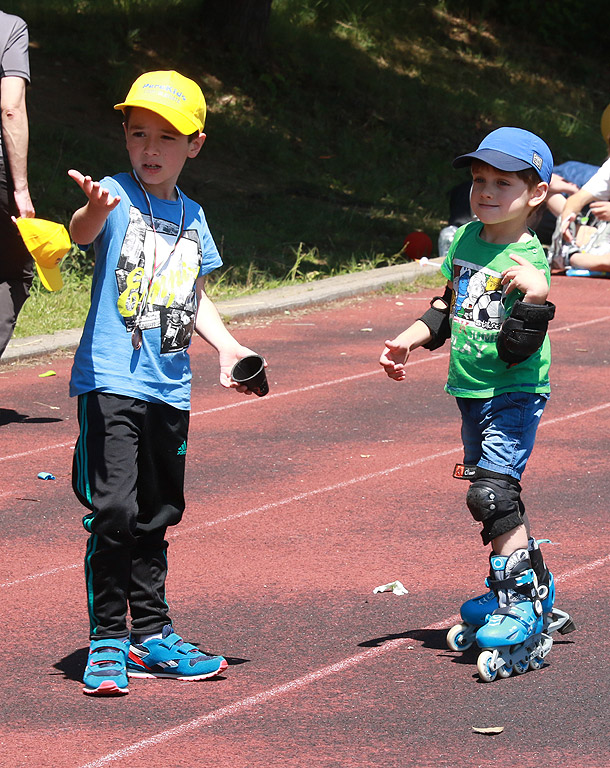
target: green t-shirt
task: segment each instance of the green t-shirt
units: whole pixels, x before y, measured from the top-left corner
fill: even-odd
[[[505,316],[509,315],[515,300],[524,298],[518,289],[507,295],[501,283],[501,272],[516,263],[510,258],[511,254],[520,255],[542,270],[550,285],[550,272],[542,246],[535,234],[528,242],[498,245],[486,242],[479,237],[483,224],[476,220],[459,229],[441,269],[442,273],[454,286],[450,313],[452,334],[448,378],[445,390],[456,397],[477,398],[488,398],[507,392],[549,393],[550,342],[547,334],[540,350],[526,360],[510,367],[498,357],[496,346],[497,337]]]

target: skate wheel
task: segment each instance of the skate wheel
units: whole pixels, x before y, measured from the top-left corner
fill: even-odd
[[[540,669],[543,665],[544,663],[544,659],[540,657],[536,656],[537,657],[532,657],[529,661],[529,668],[532,670],[536,670]]]
[[[528,671],[529,667],[529,661],[521,661],[519,662],[515,662],[514,667],[514,672],[518,675],[523,674]]]
[[[468,627],[463,622],[455,625],[448,631],[446,639],[447,645],[451,651],[464,651],[471,647],[473,643],[473,639],[469,641],[465,639],[465,631]]]
[[[491,669],[491,662],[493,658],[493,652],[486,650],[479,655],[477,662],[477,668],[480,679],[484,682],[490,682],[494,681],[497,675],[497,671]]]
[[[510,677],[513,672],[513,666],[502,665],[504,666],[499,667],[497,671],[498,677],[505,679]]]

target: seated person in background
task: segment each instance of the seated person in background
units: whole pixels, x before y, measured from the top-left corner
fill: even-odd
[[[554,166],[549,189],[546,205],[549,211],[557,217],[562,211],[565,204],[566,198],[574,194],[591,179],[601,166],[571,160],[558,165]]]
[[[568,197],[574,194],[599,170],[599,166],[572,160],[554,166],[547,198],[544,205],[540,208],[538,218],[529,224],[535,231],[541,242],[547,245],[551,244],[557,218],[562,212]]]
[[[556,228],[549,256],[553,268],[562,270],[569,269],[584,270],[590,272],[610,272],[610,156],[591,178],[577,191],[568,198],[558,216]],[[610,104],[603,113],[601,121],[601,131],[610,151]],[[581,216],[582,211],[588,207],[588,216]]]

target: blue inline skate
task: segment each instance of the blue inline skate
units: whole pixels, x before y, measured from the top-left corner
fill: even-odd
[[[487,583],[493,590],[465,602],[461,609],[462,621],[450,629],[447,636],[448,647],[455,651],[466,651],[476,641],[479,646],[485,649],[479,658],[480,664],[479,673],[482,679],[490,681],[497,676],[508,677],[514,671],[518,674],[525,672],[529,667],[538,669],[552,645],[550,634],[556,631],[563,635],[576,630],[575,625],[568,613],[554,607],[555,591],[553,576],[544,564],[538,541],[530,539],[527,551],[519,549],[512,561],[503,564],[499,570],[492,567]],[[478,632],[490,621],[494,632]],[[530,605],[529,609],[516,606],[524,601]],[[515,647],[524,643],[524,651],[516,651]],[[501,625],[505,638],[497,636]],[[510,620],[500,618],[514,614]],[[511,573],[518,565],[518,573]],[[512,582],[517,576],[520,583]],[[518,623],[512,626],[512,618]],[[536,614],[539,605],[541,613]]]

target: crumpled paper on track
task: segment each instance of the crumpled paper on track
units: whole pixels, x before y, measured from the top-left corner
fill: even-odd
[[[373,590],[373,594],[385,592],[391,592],[397,595],[404,595],[408,594],[408,591],[403,585],[400,581],[394,581],[387,584],[381,585],[377,587]]]

